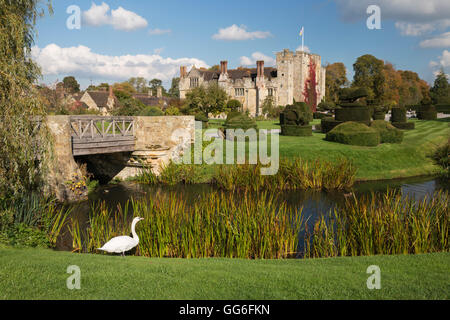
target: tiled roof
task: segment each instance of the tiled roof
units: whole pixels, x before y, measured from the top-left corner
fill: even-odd
[[[257,74],[257,68],[240,68],[238,69],[232,69],[228,70],[228,75],[232,80],[236,80],[246,78],[256,78]],[[220,76],[220,71],[201,70],[200,68],[199,72],[203,75],[205,81],[218,80]],[[277,68],[267,67],[264,70],[264,74],[266,78],[271,79],[277,77]]]
[[[90,96],[94,101],[98,107],[107,107],[107,104],[109,96],[109,92],[105,91],[89,91],[88,93]]]

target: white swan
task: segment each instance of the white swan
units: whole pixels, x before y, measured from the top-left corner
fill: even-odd
[[[136,224],[140,221],[144,220],[143,218],[137,217],[133,220],[131,228],[133,236],[133,238],[126,236],[115,237],[105,244],[102,248],[97,249],[103,251],[110,253],[121,253],[123,257],[126,252],[136,247],[139,243],[139,238],[135,230]]]

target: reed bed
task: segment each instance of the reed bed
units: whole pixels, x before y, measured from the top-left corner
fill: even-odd
[[[299,241],[298,237],[303,225],[302,210],[289,210],[282,204],[280,208],[274,204],[273,197],[262,193],[257,201],[247,193],[239,197],[229,194],[213,192],[200,198],[194,203],[187,203],[174,194],[165,199],[151,199],[132,201],[124,208],[119,207],[115,214],[107,209],[104,203],[91,208],[89,225],[85,233],[80,232],[79,224],[73,220],[71,233],[74,237],[74,247],[81,252],[94,252],[114,236],[129,234],[129,209],[135,215],[146,219],[138,224],[137,232],[140,237],[139,254],[146,257],[191,258],[205,258],[212,257],[258,259],[273,259],[286,258],[297,255]]]
[[[310,189],[317,190],[342,190],[351,188],[354,184],[357,170],[350,160],[343,159],[337,162],[332,162],[324,160],[306,161],[299,158],[295,159],[285,159],[280,161],[280,167],[277,175],[267,176],[260,175],[262,165],[244,165],[222,166],[215,177],[215,183],[221,189],[229,191],[244,191],[257,192],[263,190],[306,190]]]
[[[346,201],[344,205],[336,208],[331,215],[318,219],[312,231],[307,230],[307,235],[305,243],[305,257],[313,258],[324,257],[349,256],[392,255],[399,254],[415,254],[439,252],[449,252],[449,246],[448,238],[449,232],[449,192],[437,192],[430,198],[426,198],[418,202],[407,197],[403,197],[399,192],[389,191],[381,196],[373,194],[359,199],[355,198]]]

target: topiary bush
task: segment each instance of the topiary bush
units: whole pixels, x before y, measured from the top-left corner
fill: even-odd
[[[391,122],[396,123],[402,123],[407,122],[407,112],[405,108],[398,107],[396,108],[392,108],[392,111]]]
[[[420,107],[419,106],[419,110],[417,113],[418,119],[423,120],[437,120],[437,111],[435,106],[429,105],[424,105]]]
[[[233,115],[227,118],[227,119],[224,125],[225,130],[228,129],[240,129],[247,130],[253,128],[253,129],[257,129],[257,124],[255,120],[244,114],[240,114],[238,115]]]
[[[392,122],[391,125],[398,129],[405,130],[414,130],[415,128],[415,123],[413,122]]]
[[[281,135],[286,136],[304,136],[302,137],[308,136],[312,136],[312,126],[308,125],[303,126],[291,125],[285,125],[281,126]]]
[[[203,123],[203,127],[207,128],[208,126],[209,119],[208,118],[204,113],[200,112],[195,114],[195,121],[201,122]]]
[[[369,108],[364,106],[362,107],[348,107],[340,109],[336,109],[335,114],[335,120],[343,122],[353,121],[354,122],[362,122],[366,124],[367,125],[369,125],[371,120],[371,113]]]
[[[321,125],[322,131],[323,133],[327,133],[333,129],[337,126],[343,123],[344,122],[338,121],[331,117],[329,117],[321,120]]]
[[[381,143],[402,143],[404,135],[404,133],[400,130],[391,125],[389,122],[382,120],[376,120],[371,123],[371,127],[379,131],[381,140]]]
[[[299,102],[292,105],[288,105],[280,115],[280,124],[282,128],[281,133],[282,135],[291,136],[312,136],[312,126],[309,126],[309,124],[313,119],[313,113],[310,107],[306,103],[302,102]]]
[[[326,140],[329,141],[336,142],[344,144],[360,146],[377,146],[380,144],[381,140],[380,134],[378,130],[371,128],[364,124],[356,122],[347,122],[337,126],[326,135]]]

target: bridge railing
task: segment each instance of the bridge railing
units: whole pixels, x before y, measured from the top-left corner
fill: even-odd
[[[74,116],[70,118],[70,123],[72,131],[72,138],[82,140],[91,139],[102,139],[114,137],[135,137],[135,122],[133,117],[103,117],[81,116]]]
[[[75,156],[82,155],[98,154],[133,151],[135,143],[135,121],[133,117],[111,117],[89,116],[71,116],[70,123],[72,134],[73,153]]]

